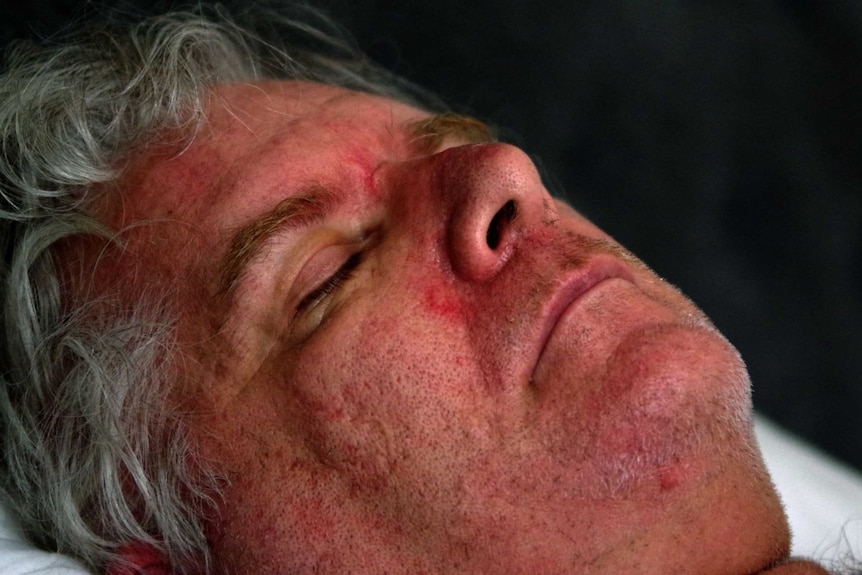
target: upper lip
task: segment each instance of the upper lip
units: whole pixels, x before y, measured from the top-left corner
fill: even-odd
[[[539,323],[540,328],[537,339],[538,347],[534,371],[540,362],[546,346],[561,318],[568,308],[594,287],[606,279],[619,278],[634,282],[633,274],[624,264],[615,257],[607,254],[598,254],[589,258],[586,263],[569,273],[562,276],[557,282],[558,286],[551,294],[541,312]]]

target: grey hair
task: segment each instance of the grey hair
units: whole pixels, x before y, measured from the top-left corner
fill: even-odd
[[[217,9],[202,9],[124,24],[113,21],[83,28],[67,39],[47,45],[19,44],[10,51],[0,85],[0,288],[3,300],[0,357],[0,438],[3,457],[0,466],[0,489],[28,535],[41,546],[74,555],[95,571],[120,558],[117,550],[125,543],[143,540],[165,553],[176,573],[202,573],[210,569],[204,525],[217,493],[217,475],[197,464],[180,414],[168,401],[177,354],[169,295],[156,286],[134,306],[103,298],[75,302],[63,289],[63,242],[75,236],[98,236],[122,250],[120,235],[87,216],[87,206],[120,175],[128,158],[158,134],[179,133],[189,142],[203,118],[205,89],[214,84],[268,78],[295,78],[332,83],[434,107],[438,104],[420,91],[362,60],[322,16],[309,10],[299,18],[269,12],[253,16],[266,27],[253,32]]]

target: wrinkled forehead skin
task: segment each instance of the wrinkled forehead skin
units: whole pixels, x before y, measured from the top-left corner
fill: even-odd
[[[227,572],[282,573],[755,573],[787,554],[788,528],[751,435],[747,376],[738,355],[691,303],[578,213],[548,195],[529,156],[510,145],[467,141],[457,129],[432,147],[417,145],[415,125],[430,115],[390,100],[309,83],[287,82],[221,86],[210,93],[207,120],[188,147],[150,147],[132,160],[122,180],[94,206],[95,215],[124,234],[126,249],[105,258],[93,277],[96,290],[117,290],[131,301],[154,286],[168,287],[177,316],[178,358],[174,400],[187,415],[198,457],[219,470],[228,481],[209,534],[217,559]]]

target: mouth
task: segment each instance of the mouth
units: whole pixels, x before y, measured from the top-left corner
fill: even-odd
[[[559,286],[552,293],[541,313],[540,326],[536,341],[538,342],[536,360],[533,366],[533,376],[544,355],[545,349],[561,319],[569,309],[599,285],[609,280],[621,279],[635,284],[634,277],[630,270],[616,258],[610,255],[599,254],[592,257],[583,265],[573,272],[566,275],[558,280]]]

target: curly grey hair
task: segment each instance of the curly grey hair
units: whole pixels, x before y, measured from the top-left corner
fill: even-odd
[[[190,13],[175,13],[126,24],[112,22],[82,28],[74,35],[51,45],[20,44],[11,49],[0,83],[0,243],[4,256],[0,267],[3,325],[0,352],[0,410],[3,458],[0,467],[0,489],[30,537],[40,545],[76,556],[96,570],[119,558],[117,551],[124,542],[145,541],[165,553],[176,573],[208,572],[210,568],[203,522],[217,494],[217,475],[195,465],[181,416],[168,405],[172,364],[176,360],[168,293],[150,293],[136,307],[105,300],[75,301],[64,290],[63,243],[71,237],[94,235],[120,245],[119,234],[86,216],[86,207],[103,185],[116,180],[133,150],[167,128],[191,138],[204,114],[204,91],[213,84],[275,77],[321,81],[410,101],[432,102],[420,91],[362,60],[322,16],[308,10],[301,16],[257,12],[253,17],[266,27],[240,25],[217,8]]]

